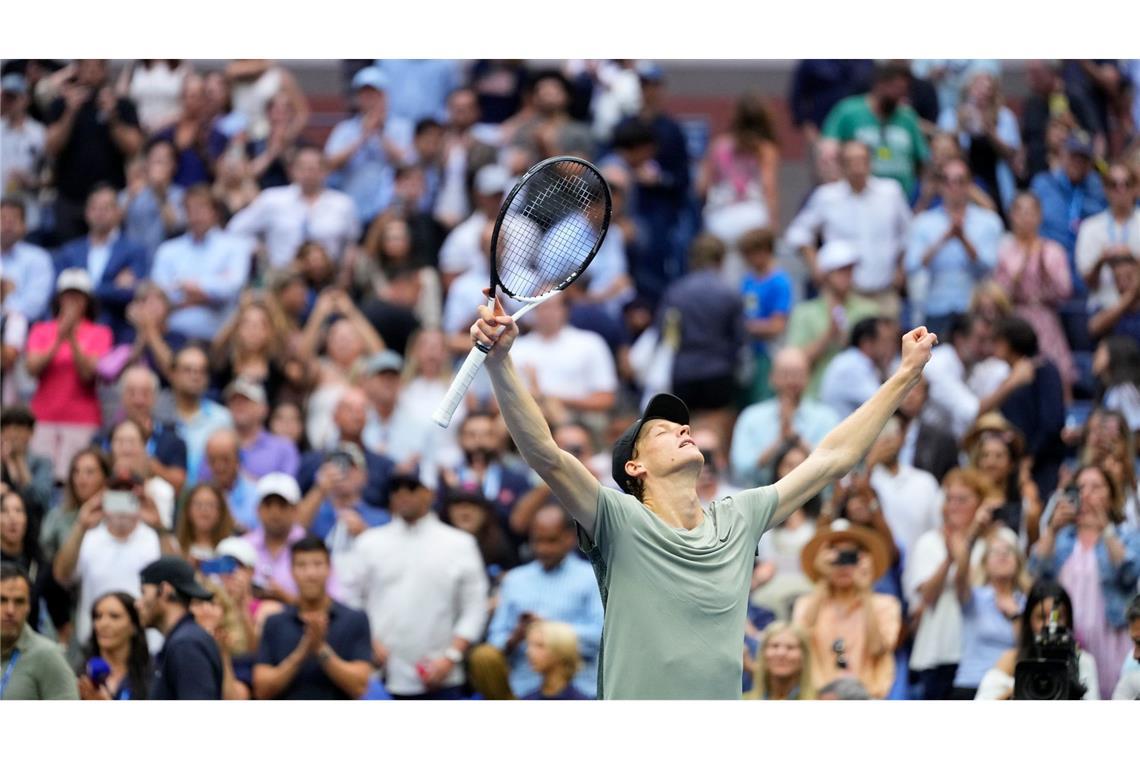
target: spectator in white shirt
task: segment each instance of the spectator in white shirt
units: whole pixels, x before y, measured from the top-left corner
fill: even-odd
[[[356,244],[361,234],[361,224],[356,207],[351,197],[340,191],[326,188],[327,167],[320,151],[312,147],[302,147],[297,151],[290,165],[292,185],[264,189],[251,204],[233,217],[227,228],[230,233],[264,238],[270,269],[283,269],[291,264],[302,244],[311,240],[319,242],[335,262],[341,260],[349,246]]]
[[[474,270],[481,275],[484,285],[489,277],[486,273],[487,261],[487,249],[482,243],[484,228],[497,217],[504,195],[511,188],[511,178],[507,169],[497,164],[482,167],[476,174],[473,189],[474,211],[448,234],[440,248],[439,263],[445,292],[454,280],[466,272]],[[465,326],[464,331],[469,327],[470,319]]]
[[[843,144],[841,151],[844,179],[819,186],[809,197],[804,207],[793,220],[786,233],[786,241],[797,248],[807,261],[813,282],[819,283],[824,278],[816,263],[816,236],[822,233],[823,241],[846,240],[854,246],[859,257],[854,274],[854,286],[857,292],[876,299],[889,315],[898,316],[899,302],[896,291],[902,283],[901,258],[905,249],[907,229],[911,220],[911,211],[897,181],[871,176],[871,150],[865,143],[853,140]]]
[[[86,642],[91,634],[91,604],[103,594],[112,591],[126,591],[136,596],[140,595],[139,573],[143,567],[160,557],[162,551],[159,533],[170,536],[169,531],[162,525],[158,510],[139,485],[130,490],[122,487],[127,484],[121,479],[108,484],[108,489],[115,488],[116,501],[110,499],[111,490],[104,491],[102,499],[91,499],[82,505],[73,527],[57,553],[53,565],[54,579],[65,587],[78,586],[78,605],[76,611],[74,641]],[[127,509],[128,502],[134,502],[133,512]]]
[[[0,185],[6,193],[18,193],[26,197],[34,198],[39,188],[39,172],[44,160],[46,131],[43,125],[28,116],[29,97],[27,83],[23,75],[15,72],[4,76],[0,84],[0,109],[2,113],[0,120]],[[38,208],[33,202],[28,209],[33,229],[38,226]]]
[[[384,669],[385,687],[396,698],[459,699],[464,676],[463,659],[468,647],[482,638],[487,618],[488,580],[474,536],[442,523],[431,510],[432,492],[414,475],[403,474],[390,480],[389,504],[394,520],[385,526],[368,530],[357,537],[352,555],[344,565],[351,597],[368,615],[372,632],[375,663]]]
[[[1031,359],[1023,359],[1015,364],[1011,371],[995,390],[985,397],[979,397],[967,385],[967,373],[979,356],[983,327],[980,317],[968,314],[958,314],[951,320],[948,334],[939,337],[943,343],[935,348],[924,373],[929,385],[929,399],[922,412],[923,422],[951,433],[959,441],[971,427],[978,416],[996,409],[1017,389],[1033,381],[1036,370]]]
[[[569,301],[556,297],[540,305],[532,312],[534,329],[517,340],[514,347],[514,361],[524,376],[530,377],[540,403],[551,398],[571,413],[606,412],[614,406],[618,384],[613,357],[603,338],[596,333],[568,325]]]
[[[897,342],[897,330],[892,320],[876,317],[869,317],[858,322],[852,329],[850,346],[838,354],[828,365],[821,379],[820,400],[835,410],[840,419],[845,419],[875,393],[883,382],[888,365],[895,356],[895,346]]]
[[[1140,208],[1136,204],[1139,179],[1126,164],[1116,163],[1110,166],[1104,184],[1109,203],[1109,208],[1084,220],[1078,230],[1075,255],[1077,268],[1090,290],[1090,305],[1098,309],[1106,309],[1115,305],[1121,296],[1113,279],[1111,264],[1115,258],[1128,256],[1140,260]]]
[[[877,496],[885,519],[898,546],[902,549],[904,567],[919,536],[942,525],[943,494],[935,477],[928,472],[900,462],[899,456],[904,440],[904,428],[897,417],[888,422],[868,453],[865,466],[870,473],[870,484]]]
[[[209,341],[218,333],[238,301],[238,297],[249,276],[251,251],[249,243],[218,229],[218,211],[209,188],[203,184],[187,189],[185,196],[188,229],[186,234],[162,244],[156,252],[151,278],[166,294],[170,301],[172,310],[167,322],[169,331],[191,339]]]
[[[43,248],[23,241],[27,230],[25,205],[20,199],[5,197],[0,203],[0,287],[4,292],[5,313],[19,313],[30,322],[43,318],[54,291],[55,279],[51,256]]]

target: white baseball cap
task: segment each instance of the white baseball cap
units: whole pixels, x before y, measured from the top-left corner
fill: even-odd
[[[301,498],[300,488],[295,478],[287,474],[278,472],[268,474],[259,479],[256,486],[257,501],[259,505],[267,496],[274,495],[282,497],[290,504],[297,504]]]
[[[232,536],[226,538],[219,542],[215,550],[216,554],[220,557],[230,556],[237,560],[246,567],[255,567],[257,563],[257,554],[252,544],[244,538]]]
[[[75,267],[62,270],[57,278],[56,287],[56,293],[59,294],[69,290],[75,290],[86,294],[91,295],[93,291],[93,285],[92,280],[86,269]]]
[[[818,269],[825,274],[859,263],[859,256],[855,248],[850,242],[843,240],[835,240],[828,242],[821,247],[817,260]]]

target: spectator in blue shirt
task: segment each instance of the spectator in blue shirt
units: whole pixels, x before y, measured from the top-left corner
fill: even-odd
[[[54,291],[55,278],[50,254],[41,248],[24,241],[26,230],[26,211],[22,200],[5,197],[0,203],[0,286],[4,291],[4,312],[18,312],[30,323],[45,316]]]
[[[222,696],[223,666],[216,642],[195,620],[188,610],[193,599],[211,599],[214,595],[198,583],[191,566],[183,558],[167,555],[142,568],[140,575],[142,593],[137,603],[142,624],[148,628],[159,629],[165,640],[162,649],[155,658],[155,674],[148,698],[163,700],[220,700]]]
[[[172,183],[176,160],[173,143],[165,141],[152,141],[148,146],[142,168],[142,182],[133,182],[119,195],[124,214],[123,232],[126,238],[142,246],[146,254],[146,271],[149,272],[154,254],[160,244],[182,230],[185,225],[184,189]]]
[[[204,350],[196,345],[189,345],[178,351],[174,356],[171,368],[171,387],[174,399],[174,411],[176,430],[185,443],[187,450],[187,483],[197,483],[200,478],[200,470],[204,462],[206,445],[211,434],[220,429],[230,429],[234,426],[231,414],[223,405],[205,397],[209,374],[208,358]]]
[[[1077,271],[1075,261],[1075,248],[1078,229],[1083,220],[1106,209],[1107,201],[1100,175],[1092,170],[1092,147],[1087,137],[1077,134],[1067,139],[1061,152],[1061,168],[1054,171],[1043,171],[1032,178],[1030,190],[1040,201],[1043,220],[1041,230],[1042,236],[1060,243],[1068,254],[1075,294],[1084,295],[1087,291],[1084,281]]]
[[[186,234],[161,245],[156,253],[151,278],[169,297],[173,310],[168,320],[169,331],[191,339],[210,340],[219,332],[229,313],[237,305],[239,293],[246,284],[250,271],[251,252],[249,242],[218,229],[218,212],[208,186],[197,185],[187,190],[185,199],[188,229]]]
[[[107,325],[111,328],[116,344],[128,342],[133,333],[126,319],[126,308],[134,297],[136,288],[148,275],[146,252],[142,247],[119,233],[121,216],[117,201],[117,192],[111,185],[103,183],[95,186],[88,197],[86,208],[87,236],[70,241],[57,252],[55,258],[56,274],[68,268],[86,269],[94,284],[99,323]]]
[[[335,559],[348,554],[357,536],[369,528],[383,526],[392,520],[388,510],[366,502],[363,497],[368,477],[367,466],[363,450],[357,444],[344,443],[325,455],[325,461],[317,471],[312,486],[298,505],[298,521],[326,542]]]
[[[213,180],[215,163],[225,150],[229,139],[214,126],[207,106],[202,76],[190,73],[183,81],[181,95],[181,110],[178,120],[170,126],[156,133],[153,139],[172,143],[176,151],[176,169],[173,181],[184,189],[200,183],[208,183]]]
[[[590,698],[597,694],[597,657],[602,633],[603,611],[597,585],[590,564],[573,553],[576,542],[573,523],[557,505],[548,505],[538,510],[531,524],[530,545],[536,560],[508,572],[500,588],[498,602],[487,635],[487,643],[474,649],[470,656],[471,677],[477,689],[486,696],[496,691],[495,678],[506,674],[512,694],[520,698],[540,688],[543,679],[531,666],[527,657],[527,631],[532,622],[557,621],[569,624],[577,635],[578,649],[583,665],[573,679],[573,685]]]
[[[918,215],[912,224],[906,254],[906,269],[911,278],[924,273],[930,278],[924,306],[925,323],[930,331],[941,334],[947,330],[951,314],[968,312],[970,296],[975,285],[994,269],[997,263],[998,244],[1004,231],[999,215],[969,201],[970,171],[963,159],[955,158],[945,163],[941,169],[942,205]]]
[[[751,341],[753,360],[753,383],[747,401],[751,404],[773,396],[768,383],[771,361],[768,342],[780,338],[784,333],[792,304],[792,283],[789,275],[775,264],[775,237],[771,229],[761,228],[745,233],[737,243],[748,267],[741,284],[746,332]]]
[[[266,620],[253,673],[254,693],[258,699],[359,699],[365,694],[372,671],[372,642],[367,615],[337,602],[328,596],[326,589],[331,570],[330,553],[325,544],[316,536],[307,536],[292,544],[290,552],[292,574],[298,589],[298,602]]]
[[[366,67],[354,76],[352,84],[358,114],[337,124],[330,134],[324,149],[332,175],[328,179],[329,186],[347,193],[355,203],[361,221],[366,222],[385,209],[392,200],[395,180],[395,167],[405,161],[413,136],[413,123],[390,114],[386,92],[389,86],[389,78],[377,67]]]
[[[391,59],[375,61],[374,67],[387,76],[388,84],[389,111],[394,117],[412,122],[430,118],[442,121],[446,118],[446,101],[451,92],[462,85],[462,72],[458,61],[444,59]]]

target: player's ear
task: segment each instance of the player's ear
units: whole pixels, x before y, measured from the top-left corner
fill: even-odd
[[[645,466],[636,460],[631,460],[626,462],[624,469],[627,475],[628,475],[632,478],[636,478],[642,473],[646,472]]]

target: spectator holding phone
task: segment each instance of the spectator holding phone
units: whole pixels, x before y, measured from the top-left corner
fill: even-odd
[[[826,529],[819,531],[804,548],[802,555],[803,571],[816,586],[813,591],[796,601],[791,620],[808,632],[814,666],[814,683],[818,689],[841,675],[855,676],[873,697],[880,699],[886,696],[894,680],[895,669],[894,652],[901,625],[901,604],[891,596],[871,592],[874,579],[882,575],[890,561],[886,545],[876,533],[843,520],[836,520]]]
[[[1119,673],[1119,665],[1132,647],[1125,613],[1129,598],[1134,594],[1140,573],[1140,534],[1124,526],[1123,499],[1119,485],[1100,465],[1090,464],[1078,470],[1070,487],[1056,500],[1030,556],[1030,571],[1042,579],[1059,581],[1074,600],[1072,627],[1076,636],[1097,662],[1100,698],[1108,699]]]
[[[91,610],[91,638],[84,648],[84,667],[78,678],[79,697],[84,700],[144,700],[148,697],[149,681],[152,674],[151,660],[144,628],[141,622],[135,598],[124,592],[117,591],[106,593],[95,600]]]
[[[364,695],[372,669],[372,649],[368,617],[362,612],[345,606],[328,597],[326,589],[331,569],[329,549],[319,538],[309,535],[290,546],[292,574],[298,590],[298,602],[267,620],[253,671],[254,692],[259,699],[358,699]]]

